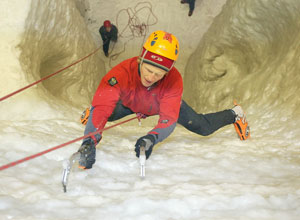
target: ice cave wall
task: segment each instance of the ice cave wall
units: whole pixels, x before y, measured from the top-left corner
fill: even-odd
[[[198,110],[205,111],[218,108],[222,109],[232,105],[232,100],[236,99],[247,108],[252,107],[266,112],[268,107],[272,107],[291,116],[300,116],[300,108],[299,88],[300,80],[300,64],[299,60],[300,52],[300,0],[276,0],[272,1],[258,0],[228,0],[224,6],[222,12],[215,18],[213,23],[188,61],[186,68],[184,82],[185,89],[184,98]]]
[[[37,0],[31,1],[30,10],[25,25],[25,31],[21,42],[19,46],[21,52],[20,57],[20,61],[23,67],[28,82],[32,82],[51,74],[87,55],[96,50],[96,46],[87,28],[82,15],[84,11],[76,1],[70,0],[53,0],[49,1]],[[54,76],[38,84],[39,90],[39,95],[45,99],[50,96],[51,101],[52,100],[61,101],[75,106],[88,105],[92,97],[90,94],[94,92],[99,83],[100,78],[105,74],[104,64],[97,52],[94,55]]]
[[[265,111],[276,109],[290,116],[299,116],[300,109],[299,86],[300,77],[298,73],[300,69],[299,58],[300,2],[296,0],[276,0],[272,1],[258,0],[228,0],[217,17],[215,17],[207,32],[203,36],[193,53],[188,59],[181,57],[187,62],[184,74],[184,99],[199,111],[214,111],[232,106],[233,99],[237,99],[247,109],[259,109],[263,107]],[[1,95],[4,95],[56,71],[94,51],[97,47],[84,18],[86,10],[91,5],[85,5],[91,1],[75,0],[53,0],[49,1],[37,0],[12,0],[10,1],[1,1],[1,26],[2,30],[1,41],[6,43],[1,45]],[[101,55],[97,54],[47,80],[31,89],[20,94],[12,101],[8,100],[2,105],[1,110],[8,103],[19,103],[20,99],[29,101],[33,99],[42,100],[48,103],[54,103],[86,106],[90,101],[102,75],[106,74]],[[189,32],[173,30],[183,42],[181,46],[186,46],[185,39],[185,34],[190,34],[194,37],[199,35]],[[169,27],[169,23],[159,23],[162,28]],[[172,9],[177,13],[183,13],[177,6]],[[190,32],[195,26],[191,23],[188,27]],[[205,29],[200,19],[198,24]],[[197,7],[205,7],[203,3]],[[22,111],[13,113],[16,115]]]

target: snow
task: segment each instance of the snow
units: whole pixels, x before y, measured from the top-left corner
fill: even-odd
[[[217,63],[217,74],[225,61],[228,72],[235,74],[217,81],[219,85],[202,77],[203,82],[197,91],[203,102],[196,104],[207,111],[215,111],[223,107],[235,97],[228,88],[224,93],[219,92],[229,84],[240,93],[241,104],[245,107],[251,130],[251,138],[246,141],[239,141],[232,125],[227,126],[207,137],[201,137],[186,130],[178,124],[173,134],[163,142],[156,145],[150,158],[146,162],[146,177],[141,179],[139,161],[135,156],[134,145],[137,139],[151,130],[156,123],[158,117],[152,117],[142,120],[142,126],[135,120],[105,131],[101,142],[97,147],[96,163],[91,170],[81,170],[76,167],[71,171],[66,193],[62,192],[62,172],[67,160],[80,147],[80,141],[4,170],[0,171],[0,219],[30,220],[35,219],[99,219],[116,220],[197,219],[280,219],[297,220],[300,215],[300,150],[299,105],[299,53],[298,40],[285,41],[284,31],[278,41],[272,41],[275,51],[269,44],[258,53],[253,54],[244,48],[248,63],[244,63],[244,57],[226,54]],[[61,90],[61,94],[56,95],[50,90],[62,81],[74,83],[79,90],[83,80],[79,77],[86,66],[73,68],[74,76],[70,72],[47,87],[37,86],[0,103],[0,166],[43,151],[83,135],[84,126],[79,123],[79,117],[86,104],[75,106],[72,100],[81,100],[86,94],[93,95],[92,85],[89,92],[78,93]],[[153,10],[158,17],[161,26],[175,32],[182,41],[181,48],[187,48],[176,65],[187,79],[193,77],[198,84],[197,75],[192,75],[191,69],[198,70],[196,59],[203,61],[207,54],[199,52],[198,44],[209,54],[212,43],[208,39],[219,39],[216,29],[226,32],[228,25],[226,17],[228,10],[234,15],[238,8],[247,7],[247,14],[256,15],[254,6],[262,1],[246,0],[242,2],[228,1],[221,17],[215,18],[221,10],[225,1],[196,1],[196,8],[192,17],[187,17],[188,7],[172,0],[160,1],[152,0]],[[31,82],[32,78],[38,77],[38,67],[32,65],[32,76],[22,66],[20,56],[24,51],[17,48],[21,40],[25,27],[31,26],[40,28],[45,24],[57,27],[51,18],[51,13],[37,21],[38,25],[29,19],[28,26],[24,24],[32,2],[26,0],[14,1],[2,0],[0,8],[6,11],[1,14],[0,25],[3,33],[0,37],[0,67],[1,83],[0,96],[3,96]],[[98,23],[110,16],[116,16],[117,11],[129,7],[134,7],[138,1],[95,1],[89,1],[89,9],[85,18],[96,22],[88,24],[92,37],[83,35],[82,39],[94,39],[99,45]],[[245,35],[243,28],[255,32],[259,39],[264,33],[263,29],[257,32],[250,25],[246,28],[241,21],[251,24],[252,20],[243,14],[241,9],[241,15],[234,18],[235,28]],[[84,9],[80,13],[68,11],[68,21],[76,21],[76,34],[87,30],[76,16],[84,14]],[[35,42],[27,47],[35,51],[30,59],[38,63],[43,63],[41,45]],[[64,44],[72,48],[73,57],[63,59],[67,65],[82,55],[71,40]],[[126,52],[112,62],[118,62],[140,50],[131,44]],[[283,2],[268,8],[292,8],[299,5],[296,0],[288,4]],[[248,84],[245,93],[235,84],[229,83],[239,78],[243,85]],[[251,66],[250,60],[255,67],[239,75],[240,69],[244,64]],[[179,15],[174,17],[176,25],[171,26],[167,21],[169,13]],[[105,69],[109,69],[109,62],[102,54],[94,59],[102,58]],[[57,49],[57,45],[43,48],[49,54]],[[70,6],[72,1],[64,0],[60,10]],[[55,10],[61,0],[53,0],[51,7]],[[228,46],[233,45],[227,34],[220,42],[226,38]],[[133,115],[115,122],[108,123],[107,126],[133,117]],[[80,41],[84,41],[86,49],[93,47],[77,36]],[[33,2],[40,7],[46,7],[46,3]],[[188,85],[184,87],[188,94],[193,93]],[[13,9],[18,11],[18,19],[14,19]],[[96,13],[101,5],[105,14]],[[98,76],[92,73],[84,75],[86,78]],[[192,26],[184,27],[188,21],[195,26],[194,31]],[[259,66],[256,62],[257,58],[265,61]],[[205,34],[206,40],[200,43],[200,38]],[[117,10],[110,11],[111,5],[115,5]],[[51,37],[41,31],[43,38]],[[74,94],[70,99],[64,94]],[[186,39],[193,32],[192,40]],[[280,43],[282,50],[275,47]],[[190,68],[186,68],[185,62],[189,63]],[[206,101],[209,108],[202,106]],[[300,36],[298,30],[293,36]],[[49,66],[49,73],[55,71]],[[262,22],[267,30],[267,22]],[[218,95],[210,91],[214,88]],[[151,27],[151,31],[160,25]],[[97,66],[91,66],[89,71]],[[63,18],[57,21],[64,22]]]
[[[0,206],[2,219],[164,219],[296,219],[299,214],[300,195],[299,184],[299,164],[298,160],[299,144],[297,140],[284,141],[279,139],[263,138],[256,134],[264,130],[253,131],[251,139],[244,142],[238,140],[232,126],[209,137],[199,137],[190,133],[179,125],[172,136],[155,148],[149,160],[146,161],[146,176],[143,180],[139,175],[140,168],[138,160],[135,156],[134,145],[137,138],[146,132],[152,127],[142,125],[138,128],[138,121],[133,121],[127,126],[122,126],[107,130],[101,143],[97,150],[97,161],[92,170],[82,171],[75,167],[70,174],[66,193],[64,193],[61,182],[62,178],[62,172],[66,159],[78,149],[79,143],[71,145],[1,172],[1,201]],[[7,163],[31,155],[82,135],[83,129],[81,125],[56,119],[49,122],[39,121],[18,123],[11,125],[5,123],[5,129],[1,129],[2,146],[7,146],[1,153],[1,164]],[[18,127],[27,128],[23,131],[18,133]],[[53,128],[60,131],[54,135]],[[275,130],[274,136],[279,135]]]

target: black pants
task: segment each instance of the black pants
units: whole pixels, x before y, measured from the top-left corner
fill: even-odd
[[[226,110],[214,113],[206,114],[199,114],[194,111],[186,102],[182,100],[178,121],[178,123],[185,127],[188,130],[203,136],[206,136],[211,134],[220,128],[226,125],[234,123],[235,119],[235,116],[232,110]],[[132,110],[122,105],[121,101],[119,101],[116,106],[111,116],[109,117],[108,121],[114,121],[134,113]]]
[[[193,11],[195,7],[195,0],[182,0],[181,3],[188,3],[189,5],[190,12],[191,11]]]
[[[103,43],[103,50],[105,54],[108,54],[109,47],[110,41],[110,39],[108,39],[104,42]]]
[[[187,0],[187,2],[189,5],[190,12],[191,11],[193,11],[195,7],[195,0]]]

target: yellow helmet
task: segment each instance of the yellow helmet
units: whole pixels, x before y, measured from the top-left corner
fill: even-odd
[[[172,34],[168,33],[164,31],[159,30],[154,32],[148,37],[148,38],[143,47],[147,50],[155,54],[157,54],[167,58],[171,60],[176,61],[178,57],[179,51],[179,43],[176,37]]]

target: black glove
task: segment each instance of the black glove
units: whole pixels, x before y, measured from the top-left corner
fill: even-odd
[[[153,135],[149,134],[147,135],[142,137],[138,139],[135,145],[135,149],[136,155],[138,158],[140,155],[140,147],[144,146],[145,148],[146,159],[148,159],[152,152],[153,147],[155,142],[155,139]]]
[[[95,161],[96,154],[96,150],[94,142],[92,139],[89,139],[84,141],[78,151],[79,152],[80,152],[79,166],[82,168],[87,169],[91,169],[96,160]]]

